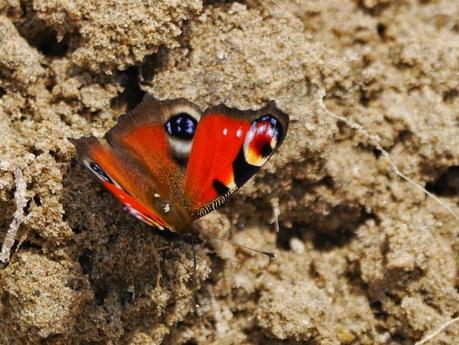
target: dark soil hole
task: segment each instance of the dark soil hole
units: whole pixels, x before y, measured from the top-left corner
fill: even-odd
[[[194,340],[189,340],[184,344],[187,345],[197,345],[198,343]]]
[[[13,215],[16,209],[16,205],[14,199],[14,193],[15,192],[11,191],[8,193],[8,197],[7,201],[0,201],[0,208],[2,216],[0,219],[0,235],[0,241],[3,241],[3,232],[7,233],[6,232],[13,218]]]
[[[92,264],[91,253],[90,251],[85,251],[78,259],[79,262],[81,267],[84,274],[90,274],[92,270],[93,266]]]
[[[286,250],[291,250],[290,244],[290,240],[293,238],[297,238],[302,239],[302,231],[301,226],[297,226],[293,225],[292,229],[283,229],[281,228],[277,234],[276,244],[278,248],[280,248]]]
[[[383,320],[385,320],[386,319],[388,315],[387,314],[384,310],[383,305],[381,302],[376,300],[370,303],[370,307],[376,319]]]
[[[140,88],[139,81],[139,71],[137,67],[133,67],[125,70],[125,90],[121,94],[111,100],[111,107],[116,109],[121,107],[125,105],[127,106],[127,110],[131,110],[141,102],[145,94],[145,92]]]
[[[41,253],[42,251],[42,247],[39,245],[33,242],[29,241],[25,241],[20,244],[20,250],[24,250],[29,251]],[[19,243],[20,242],[16,241],[11,251],[13,254],[17,249],[17,247]]]
[[[310,222],[306,223],[294,223],[291,229],[281,229],[277,235],[277,247],[290,251],[290,242],[292,238],[297,238],[303,241],[311,241],[317,250],[326,251],[345,246],[355,238],[356,229],[364,223],[370,218],[374,218],[372,214],[367,212],[364,207],[357,207],[345,205],[341,205],[333,209],[328,215],[324,216],[320,215],[316,218],[311,215]]]
[[[26,204],[25,209],[24,207],[24,212],[25,214],[29,214],[31,210],[32,206],[32,199],[29,199]]]
[[[42,206],[41,198],[37,195],[34,195],[33,200],[37,206]]]
[[[457,89],[451,89],[445,92],[444,91],[443,97],[443,101],[447,103],[453,103],[453,102],[459,95],[459,93]]]
[[[159,47],[161,48],[154,54],[146,56],[140,68],[140,74],[142,82],[146,82],[147,83],[151,82],[154,77],[164,66],[166,61],[168,61],[168,57],[171,51],[163,47]]]
[[[67,34],[59,41],[57,36],[57,32],[52,28],[48,27],[44,22],[35,18],[17,28],[18,30],[24,38],[28,41],[30,45],[34,47],[46,56],[53,58],[54,57],[62,57],[66,55],[69,47],[69,39]]]
[[[95,288],[95,295],[96,303],[99,305],[103,305],[105,300],[108,296],[109,291],[107,287],[105,286],[99,286]]]
[[[412,140],[413,136],[413,133],[409,130],[402,130],[398,135],[395,141],[397,144],[397,142],[401,142],[401,143],[405,144]]]
[[[377,32],[382,41],[385,41],[386,37],[386,33],[387,29],[386,25],[382,23],[378,23],[376,28],[377,30]]]
[[[394,343],[403,344],[408,339],[402,333],[398,332],[394,334],[393,334],[391,339]]]
[[[427,183],[426,188],[428,191],[440,196],[450,197],[459,195],[459,166],[452,166],[445,171],[437,180],[433,182]]]
[[[68,37],[66,34],[61,41],[57,41],[57,33],[52,29],[46,29],[37,35],[31,43],[32,44],[45,55],[49,57],[62,57],[66,55],[69,46],[68,41]]]
[[[313,240],[315,247],[319,250],[330,250],[336,247],[341,247],[345,245],[351,241],[355,236],[354,231],[345,228],[341,228],[334,232],[328,233],[320,233],[316,234]]]
[[[376,159],[378,159],[382,154],[382,153],[379,149],[375,148],[371,150],[373,151],[372,152]]]

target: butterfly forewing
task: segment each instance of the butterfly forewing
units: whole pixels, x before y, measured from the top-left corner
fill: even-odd
[[[176,134],[181,132],[174,129],[177,118],[184,118],[186,114],[197,123],[200,117],[200,109],[186,100],[160,101],[147,95],[142,103],[129,113],[120,117],[116,126],[107,133],[106,137],[111,146],[126,153],[138,161],[150,174],[153,182],[165,197],[178,201],[183,200],[182,186],[183,182],[183,170],[178,162],[187,160],[194,131],[189,137],[183,136],[179,138],[168,133]]]
[[[244,184],[270,157],[280,145],[285,137],[288,126],[288,116],[277,108],[273,102],[261,109],[253,111],[241,111],[229,108],[223,105],[210,108],[204,113],[197,129],[192,146],[185,176],[184,187],[186,195],[191,205],[194,218],[199,218],[222,204],[230,195]]]

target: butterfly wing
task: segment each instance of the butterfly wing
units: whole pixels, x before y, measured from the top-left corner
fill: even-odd
[[[94,137],[85,137],[77,140],[71,139],[77,149],[77,159],[98,178],[104,187],[112,193],[125,207],[128,212],[137,218],[150,225],[158,227],[160,229],[170,229],[168,223],[157,212],[144,205],[148,204],[145,189],[139,190],[138,185],[147,186],[149,183],[147,175],[138,170],[138,167],[133,167],[134,162],[127,161],[110,147],[101,143]]]
[[[288,126],[288,116],[277,108],[273,102],[261,109],[253,111],[240,111],[222,105],[210,108],[202,115],[200,109],[195,105],[183,99],[160,101],[147,94],[143,102],[130,112],[120,117],[116,125],[105,136],[106,143],[102,143],[93,137],[72,140],[77,149],[77,157],[127,209],[133,215],[151,225],[179,232],[189,232],[192,220],[200,217],[221,205],[229,196],[246,182],[271,156],[284,140]]]
[[[118,200],[122,202],[131,214],[151,225],[175,231],[188,231],[192,220],[190,213],[184,205],[183,187],[184,171],[195,129],[201,115],[199,108],[185,100],[176,100],[160,101],[147,94],[142,103],[130,112],[120,117],[116,125],[105,136],[107,143],[101,143],[94,137],[84,138],[73,141],[77,149],[77,157],[85,166],[97,176],[102,183]]]
[[[271,156],[281,144],[285,137],[288,127],[288,115],[279,110],[273,101],[263,108],[253,111],[241,111],[221,105],[207,109],[200,120],[195,134],[184,179],[184,188],[186,196],[191,206],[192,214],[195,219],[201,217],[222,204],[256,172]]]
[[[134,110],[120,117],[116,125],[105,136],[110,146],[116,150],[123,151],[136,160],[149,172],[153,182],[161,192],[177,201],[183,198],[182,188],[183,184],[183,167],[186,163],[191,148],[191,144],[195,130],[201,116],[201,111],[192,103],[182,99],[160,101],[147,94],[142,102]]]

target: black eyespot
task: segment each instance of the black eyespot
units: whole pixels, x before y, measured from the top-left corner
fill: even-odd
[[[262,157],[267,157],[272,153],[273,149],[269,143],[267,143],[263,145],[260,150],[260,153]]]
[[[92,161],[89,165],[90,169],[100,178],[110,183],[113,183],[112,179],[105,173],[99,165],[93,162]]]
[[[246,138],[245,149],[249,148],[254,152],[255,152],[261,157],[268,157],[273,152],[275,148],[274,146],[278,146],[279,142],[283,135],[283,131],[282,124],[273,116],[269,114],[266,114],[255,120],[252,123]]]
[[[197,125],[197,120],[190,115],[186,113],[180,113],[173,116],[165,123],[165,128],[168,134],[176,138],[186,140],[190,140],[193,138]]]

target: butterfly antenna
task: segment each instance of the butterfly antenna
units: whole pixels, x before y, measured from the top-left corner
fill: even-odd
[[[255,252],[259,254],[265,255],[270,259],[274,259],[276,258],[276,254],[274,252],[266,251],[261,250],[249,247],[231,240],[226,239],[214,236],[214,235],[207,233],[203,234],[212,239],[217,240],[235,245],[242,248]]]

